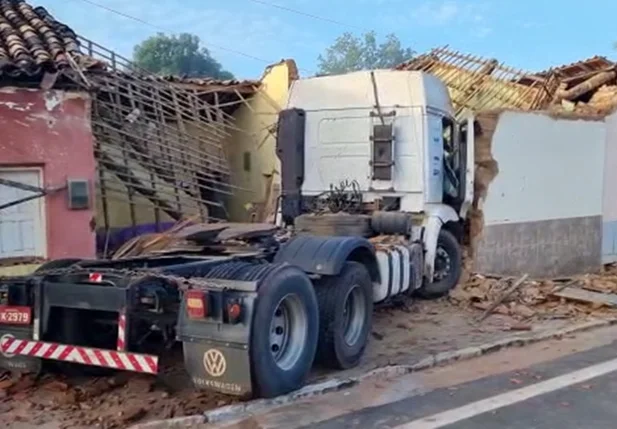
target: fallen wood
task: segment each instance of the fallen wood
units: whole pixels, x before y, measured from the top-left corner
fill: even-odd
[[[556,94],[556,98],[560,101],[563,99],[571,101],[587,93],[592,91],[613,80],[617,77],[617,73],[613,70],[608,70],[597,74],[569,89],[564,91],[560,91]]]
[[[527,273],[520,278],[508,289],[490,306],[478,320],[478,322],[482,322],[484,320],[511,295],[526,281],[529,276]]]
[[[610,294],[595,292],[573,287],[570,287],[561,291],[553,293],[552,295],[561,298],[574,301],[589,303],[605,306],[613,307],[617,307],[617,294]]]
[[[516,324],[509,327],[508,330],[513,331],[531,331],[533,328],[533,326],[529,324],[525,324],[521,323],[520,324]]]
[[[575,280],[571,280],[566,283],[563,284],[555,287],[551,292],[552,296],[553,295],[569,287],[573,286],[579,282],[579,279],[573,279]]]

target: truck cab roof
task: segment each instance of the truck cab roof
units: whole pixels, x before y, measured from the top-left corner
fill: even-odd
[[[342,75],[322,76],[298,80],[292,83],[287,108],[297,107],[307,111],[349,109],[360,109],[375,105],[375,93],[371,75],[374,74],[380,104],[382,108],[407,107],[416,107],[420,106],[440,111],[449,116],[453,115],[452,105],[447,87],[435,76],[424,72],[416,71],[377,70],[354,72]]]

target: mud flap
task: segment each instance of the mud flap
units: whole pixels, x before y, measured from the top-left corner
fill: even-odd
[[[253,396],[253,385],[250,352],[249,348],[257,286],[256,282],[212,280],[213,288],[208,290],[208,299],[209,317],[200,320],[188,319],[184,301],[179,313],[176,331],[178,340],[182,342],[185,367],[196,389],[217,391],[225,394],[244,397]],[[239,302],[242,306],[242,318],[235,323],[228,323],[224,310],[227,302]]]
[[[43,359],[19,355],[12,355],[4,353],[0,347],[0,368],[19,373],[32,373],[36,374],[40,372],[42,367],[42,360]],[[7,338],[28,339],[32,339],[32,327],[13,327],[3,326],[0,332],[0,345]]]
[[[219,344],[212,342],[183,342],[183,350],[185,367],[195,387],[199,389],[215,390],[225,394],[237,396],[248,397],[252,395],[252,388],[249,351],[248,347],[239,345],[235,347],[227,344]]]

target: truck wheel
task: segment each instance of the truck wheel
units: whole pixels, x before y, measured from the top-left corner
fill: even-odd
[[[302,270],[290,265],[285,265],[273,271],[262,280],[254,316],[251,343],[251,363],[256,392],[262,397],[269,398],[285,394],[302,387],[308,375],[313,363],[317,346],[319,327],[319,313],[317,299],[311,280]]]
[[[357,365],[365,350],[372,323],[373,299],[372,282],[368,271],[362,264],[355,262],[347,262],[344,266],[342,272],[336,276],[325,277],[316,282],[316,289],[320,312],[320,330],[317,357],[319,363],[323,366],[336,369],[347,369]]]
[[[456,238],[452,233],[445,229],[441,229],[438,238],[436,255],[433,281],[425,283],[417,292],[420,297],[427,299],[433,299],[441,297],[445,295],[456,286],[460,278],[462,270],[462,252],[461,247]]]

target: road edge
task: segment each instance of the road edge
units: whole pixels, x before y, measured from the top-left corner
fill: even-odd
[[[200,415],[189,416],[141,423],[131,426],[130,429],[165,429],[186,428],[207,423],[224,423],[244,417],[248,414],[261,413],[268,410],[290,404],[296,401],[348,388],[366,379],[380,377],[394,377],[470,359],[489,354],[511,347],[520,347],[531,344],[552,339],[556,339],[577,333],[610,326],[617,324],[617,318],[612,319],[594,320],[577,324],[564,328],[542,330],[536,333],[512,336],[477,346],[473,346],[452,351],[437,353],[427,357],[412,365],[394,365],[377,368],[356,377],[346,378],[332,378],[328,380],[306,386],[299,390],[289,394],[270,399],[258,399],[243,403],[226,406],[207,411]]]

